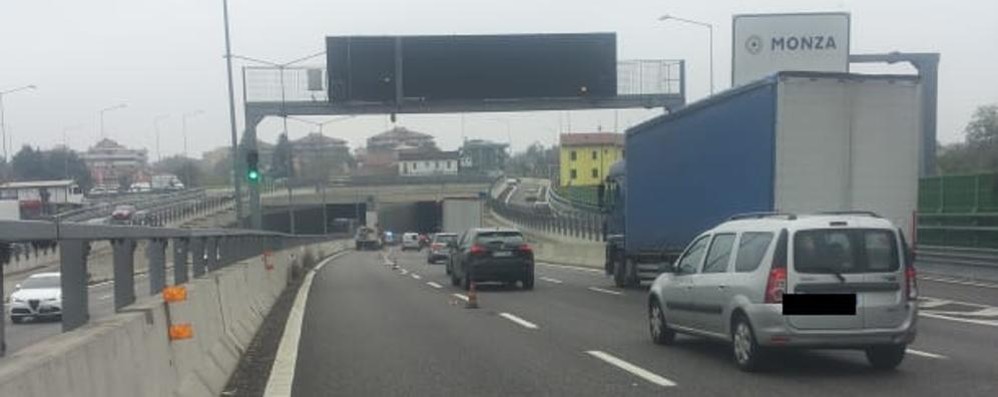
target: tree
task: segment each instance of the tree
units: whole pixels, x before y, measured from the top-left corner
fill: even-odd
[[[998,104],[979,106],[964,130],[965,142],[941,146],[937,149],[937,168],[941,174],[954,174],[998,171]]]
[[[556,172],[559,161],[559,146],[545,147],[539,143],[535,142],[528,147],[525,151],[516,153],[512,155],[507,163],[506,172],[511,175],[537,177],[550,177],[552,172]]]
[[[293,150],[287,134],[280,135],[273,152],[270,173],[273,178],[289,177],[293,177],[295,174],[292,162],[293,158]]]
[[[12,159],[10,166],[14,179],[25,181],[72,179],[84,190],[88,190],[92,184],[91,176],[85,164],[76,152],[62,148],[44,151],[25,145]]]

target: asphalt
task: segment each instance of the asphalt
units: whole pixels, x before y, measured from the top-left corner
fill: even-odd
[[[401,269],[387,267],[381,252],[354,252],[332,261],[316,275],[306,305],[293,385],[293,395],[454,395],[695,395],[838,396],[851,394],[913,396],[962,395],[998,396],[998,286],[977,286],[921,279],[920,288],[924,299],[918,338],[910,348],[914,350],[896,371],[878,372],[871,369],[862,353],[847,351],[807,351],[779,353],[770,372],[744,374],[733,365],[727,345],[681,336],[676,346],[654,346],[648,336],[645,314],[646,290],[618,290],[597,270],[538,264],[535,290],[482,285],[478,293],[480,309],[466,309],[464,301],[452,295],[466,293],[451,285],[442,265],[426,265],[424,253],[393,253]]]

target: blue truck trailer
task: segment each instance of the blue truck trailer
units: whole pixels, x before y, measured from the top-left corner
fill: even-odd
[[[655,277],[670,266],[694,237],[736,214],[754,212],[807,212],[860,210],[875,211],[909,232],[917,199],[920,118],[918,77],[912,76],[806,72],[782,72],[762,80],[724,92],[637,125],[627,131],[623,164],[614,165],[607,177],[603,205],[607,215],[605,269],[618,286],[632,286]]]

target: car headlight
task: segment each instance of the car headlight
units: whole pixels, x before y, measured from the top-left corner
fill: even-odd
[[[11,299],[13,302],[20,303],[24,302],[24,299],[21,298],[16,296],[12,296]]]

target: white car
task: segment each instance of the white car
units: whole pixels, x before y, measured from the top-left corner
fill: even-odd
[[[408,232],[403,234],[402,239],[402,250],[414,249],[418,251],[422,249],[421,248],[419,234],[412,232]]]
[[[38,318],[61,319],[62,311],[61,288],[60,273],[55,272],[33,274],[15,287],[15,291],[10,296],[10,318],[13,323],[20,323],[26,318]]]

